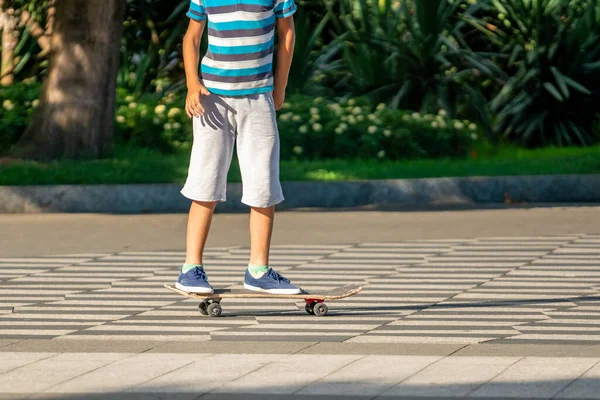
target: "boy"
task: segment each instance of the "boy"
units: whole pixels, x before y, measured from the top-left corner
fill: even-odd
[[[251,253],[248,268],[245,273],[244,287],[249,290],[278,294],[300,294],[300,289],[268,266],[268,259],[275,205],[285,200],[279,180],[279,139],[275,112],[283,106],[295,40],[292,14],[297,10],[294,0],[191,0],[188,16],[190,23],[183,41],[183,53],[188,91],[186,102],[186,112],[193,121],[194,138],[187,180],[181,193],[193,201],[189,212],[186,247],[186,259],[175,286],[184,291],[204,294],[213,293],[202,264],[202,256],[216,203],[226,200],[226,179],[232,156],[234,143],[237,147],[243,187],[242,202],[251,207],[250,218]],[[201,63],[202,79],[198,76],[200,38],[207,25],[210,45]],[[275,24],[277,27],[279,43],[276,74],[272,69]]]

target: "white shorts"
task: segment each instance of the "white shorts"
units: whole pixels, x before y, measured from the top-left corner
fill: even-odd
[[[284,198],[279,178],[280,144],[272,92],[232,97],[213,94],[200,98],[205,111],[205,116],[193,118],[193,143],[187,179],[181,193],[187,198],[198,201],[226,201],[227,177],[231,162],[235,143],[242,177],[242,195],[241,202],[252,207],[268,207],[282,202]]]

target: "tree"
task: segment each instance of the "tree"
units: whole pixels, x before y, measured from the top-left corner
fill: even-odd
[[[126,2],[122,0],[57,0],[54,27],[50,48],[50,68],[41,93],[40,105],[29,126],[14,150],[17,156],[43,160],[60,158],[101,157],[111,150],[116,90],[116,79],[120,63],[120,45]]]

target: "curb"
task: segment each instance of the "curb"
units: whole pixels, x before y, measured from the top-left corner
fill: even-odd
[[[311,207],[328,208],[399,204],[414,205],[492,203],[504,203],[507,198],[512,202],[551,203],[590,202],[600,202],[600,174],[568,175],[534,176],[443,178],[350,181],[346,182],[282,182],[285,200],[276,206],[278,210]],[[50,185],[28,186],[0,186],[0,213],[80,212],[85,213],[141,213],[188,212],[190,201],[180,194],[181,184],[124,184],[120,185]],[[242,190],[241,183],[229,183],[227,187],[227,201],[217,204],[216,212],[229,212],[247,210],[248,206],[240,202]]]

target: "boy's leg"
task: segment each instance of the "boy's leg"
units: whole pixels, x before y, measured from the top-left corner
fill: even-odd
[[[203,265],[203,251],[205,246],[213,215],[217,202],[215,201],[211,202],[193,201],[190,208],[187,226],[186,249],[186,255],[185,264],[192,265]]]
[[[268,267],[268,260],[275,209],[275,205],[283,201],[284,197],[279,179],[279,159],[280,145],[273,100],[271,93],[263,93],[242,98],[236,101],[238,127],[237,136],[237,146],[242,178],[242,197],[241,202],[251,207],[250,218],[251,255],[244,283],[246,289],[276,294],[292,294],[302,292],[299,288],[291,284],[290,281]]]
[[[202,103],[206,114],[200,118],[194,117],[194,138],[187,179],[181,193],[192,201],[188,218],[186,246],[186,260],[183,266],[176,285],[181,290],[198,293],[212,293],[213,289],[208,282],[202,263],[203,253],[211,223],[214,210],[218,201],[226,201],[226,181],[235,142],[235,126],[230,119],[233,110],[227,99],[217,95],[203,96]]]
[[[269,253],[275,210],[275,206],[264,208],[252,207],[250,213],[250,223],[249,225],[251,244],[250,265],[259,267],[268,265]]]

